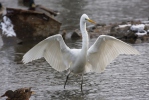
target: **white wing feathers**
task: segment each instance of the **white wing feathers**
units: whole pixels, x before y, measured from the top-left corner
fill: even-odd
[[[32,60],[39,59],[39,58],[44,57],[49,64],[55,69],[58,71],[63,71],[69,68],[69,64],[71,63],[71,59],[69,59],[71,56],[71,52],[69,47],[65,44],[63,39],[61,35],[57,34],[59,35],[55,35],[47,38],[36,45],[26,53],[23,57],[22,61],[25,63],[31,62]],[[64,56],[65,58],[62,57]],[[67,67],[66,65],[67,63]],[[66,60],[63,60],[64,59]]]
[[[33,60],[40,59],[38,58],[44,57],[49,64],[55,69],[58,71],[63,71],[69,68],[72,63],[74,62],[78,55],[78,52],[80,52],[80,49],[71,49],[65,44],[63,39],[61,35],[58,34],[47,38],[36,45],[26,53],[23,57],[22,61],[25,63],[31,62]],[[129,45],[113,37],[104,35],[102,35],[98,37],[98,38],[95,42],[88,50],[87,58],[88,62],[86,62],[86,70],[85,72],[93,71],[98,73],[103,71],[107,65],[113,61],[119,54],[139,54],[139,53],[136,49]]]
[[[136,49],[129,45],[123,42],[122,41],[110,36],[102,35],[98,37],[98,38],[93,45],[89,48],[87,58],[88,56],[88,63],[89,63],[91,67],[89,67],[90,69],[90,71],[101,72],[105,69],[106,66],[120,54],[139,54],[139,53]]]

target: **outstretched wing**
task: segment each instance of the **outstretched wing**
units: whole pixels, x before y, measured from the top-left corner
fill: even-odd
[[[139,52],[134,48],[128,44],[122,41],[115,38],[115,37],[104,35],[99,36],[98,38],[93,45],[89,48],[87,58],[88,56],[88,62],[90,65],[90,71],[98,72],[98,73],[103,71],[108,64],[113,60],[120,54],[139,54]]]
[[[22,61],[24,62],[22,63],[27,63],[32,61],[33,60],[34,60],[44,57],[49,64],[55,69],[58,71],[63,71],[69,68],[69,65],[71,62],[71,55],[72,57],[71,49],[65,44],[63,39],[61,35],[59,34],[57,35],[51,36],[42,41],[36,45],[31,49],[24,55]],[[66,66],[67,64],[68,66]]]

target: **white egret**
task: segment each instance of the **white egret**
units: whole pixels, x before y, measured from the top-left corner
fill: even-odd
[[[36,45],[26,53],[23,57],[22,61],[25,63],[27,63],[33,60],[38,59],[42,57],[44,57],[47,62],[51,65],[51,67],[58,71],[63,71],[69,69],[66,80],[64,85],[64,89],[70,73],[78,74],[82,74],[81,91],[82,91],[83,78],[83,74],[87,72],[95,72],[99,73],[103,71],[108,64],[113,60],[120,54],[139,54],[139,52],[134,48],[128,44],[123,42],[122,41],[115,38],[115,37],[104,35],[100,35],[92,46],[89,49],[89,39],[88,34],[86,30],[86,22],[88,21],[92,23],[94,23],[94,21],[90,19],[89,18],[86,14],[83,14],[80,19],[80,27],[82,35],[82,48],[80,49],[70,49],[65,43],[61,35],[60,34],[51,36],[42,41]]]

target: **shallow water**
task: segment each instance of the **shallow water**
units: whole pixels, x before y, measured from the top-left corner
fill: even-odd
[[[26,43],[22,45],[5,45],[1,46],[0,53],[0,77],[1,75],[0,82],[0,94],[3,94],[6,90],[10,89],[14,90],[18,88],[25,87],[33,87],[32,89],[37,93],[31,97],[31,100],[93,100],[148,100],[149,96],[149,57],[148,59],[149,53],[149,43],[137,44],[133,45],[138,51],[142,54],[138,56],[129,55],[131,56],[125,55],[121,55],[109,65],[103,73],[99,74],[93,73],[84,74],[83,95],[80,91],[80,76],[71,76],[65,89],[63,88],[64,82],[66,77],[64,72],[58,72],[51,68],[49,64],[43,59],[41,59],[25,65],[21,63],[22,56],[34,45],[38,42],[33,43]],[[62,28],[63,29],[71,30],[79,27],[79,18],[82,13],[86,13],[93,19],[98,22],[108,23],[113,22],[117,22],[125,20],[132,20],[133,18],[140,19],[146,19],[148,16],[149,1],[147,0],[93,0],[91,3],[90,0],[79,0],[71,1],[71,5],[69,0],[35,0],[37,4],[41,4],[56,10],[60,10],[60,15],[56,18],[63,23]],[[15,7],[26,8],[18,4],[17,0],[5,0],[1,0],[7,7]],[[72,40],[66,41],[68,46],[75,48],[81,48],[81,40]],[[91,45],[96,39],[92,39],[90,43]]]
[[[63,89],[64,82],[66,77],[64,72],[58,72],[51,68],[47,62],[43,59],[35,61],[26,65],[24,65],[20,62],[23,55],[25,51],[26,51],[32,46],[28,44],[12,46],[5,46],[1,48],[0,53],[1,58],[0,59],[1,63],[0,64],[0,77],[1,75],[0,82],[0,87],[1,89],[0,94],[4,93],[6,90],[10,89],[14,89],[22,87],[33,87],[33,89],[37,93],[31,97],[31,100],[53,100],[57,99],[61,100],[63,99],[68,100],[66,99],[77,100],[88,100],[92,99],[103,100],[116,100],[114,99],[120,100],[124,99],[131,100],[144,100],[149,98],[149,67],[148,69],[149,63],[149,45],[148,43],[145,43],[141,44],[137,44],[133,45],[135,48],[141,52],[141,55],[137,56],[129,55],[131,56],[123,55],[120,56],[110,64],[103,73],[99,74],[93,73],[89,73],[84,75],[84,81],[83,88],[84,96],[80,91],[80,77],[78,76],[71,76],[66,87],[66,89]],[[82,45],[78,44],[81,41],[79,40],[75,41],[71,41],[67,42],[69,46],[71,46],[79,48]],[[92,43],[95,40],[91,40],[91,45]]]

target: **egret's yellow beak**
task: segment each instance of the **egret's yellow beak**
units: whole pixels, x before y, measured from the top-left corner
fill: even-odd
[[[90,22],[96,24],[96,22],[90,19],[86,19]]]

